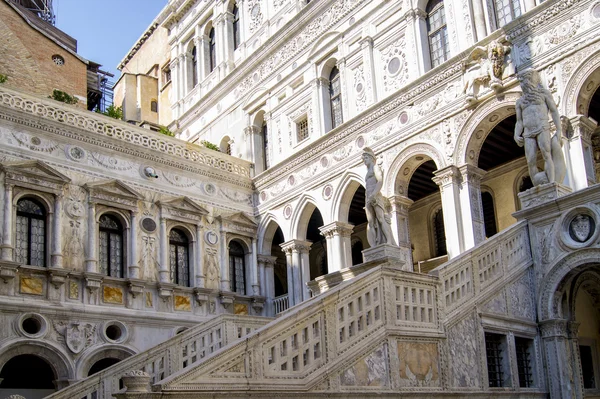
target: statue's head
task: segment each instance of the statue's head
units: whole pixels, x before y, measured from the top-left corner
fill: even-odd
[[[375,159],[376,159],[375,155],[372,149],[368,147],[365,147],[363,150],[362,158],[366,165],[369,162],[373,164],[375,163]]]
[[[533,91],[540,86],[541,81],[539,73],[534,69],[530,68],[522,72],[519,72],[518,77],[522,90],[527,93]]]

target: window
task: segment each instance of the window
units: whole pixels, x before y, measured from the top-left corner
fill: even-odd
[[[330,102],[332,122],[332,128],[335,128],[339,126],[343,123],[342,105],[340,75],[338,68],[334,67],[331,72],[329,78],[329,88]]]
[[[104,214],[99,218],[100,241],[99,239],[100,249],[100,273],[112,277],[122,278],[124,276],[123,269],[123,229],[121,224],[114,215]]]
[[[36,200],[29,198],[25,198],[18,201],[17,206],[15,260],[20,263],[28,265],[38,266],[42,267],[45,266],[46,250],[46,212],[43,206]]]
[[[164,85],[165,85],[170,82],[171,82],[171,70],[169,66],[170,65],[166,65],[162,72],[163,84]]]
[[[521,15],[521,9],[520,5],[519,0],[495,0],[494,3],[495,9],[495,13],[497,28],[502,27]]]
[[[214,28],[211,28],[209,32],[209,72],[212,72],[216,67],[216,51],[215,32]]]
[[[232,12],[233,16],[233,46],[235,51],[239,46],[241,42],[240,31],[241,33],[240,26],[240,15],[238,6],[236,1],[234,4]]]
[[[584,389],[596,389],[593,355],[592,347],[588,345],[580,345],[579,348],[582,374],[584,386]]]
[[[150,108],[152,112],[158,112],[158,104],[156,100],[152,100],[150,104]]]
[[[264,164],[265,170],[269,168],[270,167],[269,150],[268,133],[268,129],[266,121],[263,121],[262,128],[262,135],[264,147]]]
[[[65,63],[65,61],[63,57],[59,55],[56,54],[52,56],[52,58],[53,62],[58,66],[63,66]]]
[[[242,295],[246,295],[245,282],[245,261],[244,259],[245,255],[243,247],[237,241],[231,241],[229,245],[230,278],[230,287],[231,291]]]
[[[442,207],[434,213],[433,221],[434,243],[434,254],[436,258],[447,254],[445,231]]]
[[[296,122],[296,124],[297,142],[301,142],[309,137],[308,120],[306,116]]]
[[[449,55],[449,50],[447,29],[445,17],[444,5],[443,0],[431,0],[427,5],[426,9],[427,17],[427,27],[429,42],[432,69],[445,61]]]
[[[507,380],[505,376],[505,369],[504,365],[507,360],[505,354],[505,336],[499,334],[485,333],[485,338],[486,354],[488,374],[489,387],[504,387]]]
[[[194,46],[191,52],[191,64],[192,88],[196,86],[198,83],[197,64],[198,66],[197,52],[197,48]]]
[[[497,229],[495,211],[493,198],[491,193],[487,192],[482,192],[481,195],[484,223],[485,230],[485,234],[487,238],[491,237],[497,233]]]
[[[172,229],[169,234],[169,239],[170,249],[169,251],[170,261],[171,281],[179,285],[186,286],[190,286],[189,271],[189,241],[186,235],[180,230],[176,229]]]
[[[515,345],[519,382],[519,386],[523,388],[533,387],[533,363],[532,358],[533,344],[533,340],[519,337],[515,337]]]

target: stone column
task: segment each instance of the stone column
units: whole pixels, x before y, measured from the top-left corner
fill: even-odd
[[[182,99],[186,97],[190,90],[190,86],[191,76],[189,76],[189,66],[188,64],[190,59],[190,55],[187,51],[180,56],[180,63],[182,71],[182,89],[181,91],[182,95]]]
[[[472,8],[473,15],[475,35],[474,40],[475,43],[481,40],[487,36],[486,21],[486,17],[484,11],[484,5],[482,0],[472,0]]]
[[[166,223],[166,218],[161,215],[160,219],[159,236],[160,243],[159,244],[159,257],[160,261],[159,266],[159,282],[164,283],[171,283],[170,272],[170,268],[168,256],[168,239]]]
[[[225,231],[221,230],[220,235],[220,241],[221,245],[220,247],[221,251],[220,255],[221,275],[221,291],[232,291],[230,283],[229,266],[229,260],[228,258],[229,252],[227,241],[227,235]]]
[[[331,121],[331,111],[328,103],[329,99],[327,93],[329,83],[328,79],[318,77],[312,83],[314,99],[313,97],[313,120],[308,122],[312,125],[317,136],[322,136],[331,129],[332,122]]]
[[[195,264],[194,271],[196,279],[195,284],[196,287],[205,287],[204,277],[205,279],[203,260],[202,254],[203,252],[203,242],[202,225],[198,224],[196,226],[196,241],[194,249],[195,251]]]
[[[274,256],[258,255],[257,260],[260,266],[260,275],[261,291],[262,295],[266,297],[265,315],[270,317],[274,316],[273,300],[275,296],[274,281],[274,268],[277,258]]]
[[[12,233],[13,215],[12,203],[13,193],[13,185],[9,184],[5,184],[4,204],[3,215],[3,240],[1,248],[1,260],[6,261],[13,261],[13,254],[14,250]]]
[[[233,23],[234,15],[230,12],[226,11],[224,15],[224,32],[225,40],[223,50],[224,54],[225,72],[225,76],[233,70],[234,66],[234,50],[233,27]]]
[[[409,211],[410,207],[414,201],[413,201],[407,197],[401,195],[397,195],[389,198],[392,208],[392,232],[394,233],[396,241],[403,252],[404,259],[406,259],[406,269],[412,271],[413,269],[412,250],[409,229]]]
[[[485,226],[481,198],[481,190],[480,186],[481,180],[486,172],[477,167],[467,164],[459,168],[462,178],[462,182],[460,192],[460,213],[462,217],[463,235],[463,239],[464,247],[462,251],[470,249],[485,240]]]
[[[193,40],[194,40],[194,44],[196,48],[196,72],[198,85],[202,82],[203,78],[203,65],[201,61],[203,57],[202,56],[202,44],[203,46],[202,40],[200,36],[195,36]]]
[[[372,37],[367,36],[360,42],[361,46],[363,58],[364,66],[365,79],[365,83],[368,88],[368,82],[370,82],[371,90],[365,94],[367,94],[367,107],[377,102],[377,85],[375,81],[375,77],[377,76],[375,72],[375,65],[373,55],[373,44],[374,42]]]
[[[293,268],[294,270],[293,261],[294,261],[293,256],[292,250],[293,244],[292,242],[287,242],[280,245],[282,250],[285,254],[286,258],[287,274],[287,283],[288,297],[289,307],[295,306],[296,302],[294,287],[294,275]]]
[[[131,242],[130,247],[130,263],[128,277],[134,279],[140,279],[140,270],[138,256],[138,223],[137,212],[133,211],[131,213],[131,234],[130,238]]]
[[[296,305],[309,298],[309,291],[306,285],[310,280],[310,276],[309,253],[312,243],[307,241],[297,240],[291,240],[280,245],[285,253],[288,267],[288,291],[290,302],[290,307]]]
[[[573,132],[572,136],[568,138],[568,147],[565,156],[568,160],[571,187],[574,191],[582,189],[596,183],[595,175],[591,137],[597,125],[587,117],[582,115],[578,115],[570,119],[573,127]]]
[[[199,76],[199,80],[202,81],[207,77],[210,72],[209,67],[209,40],[207,35],[202,34],[199,38],[198,58],[198,62],[201,73]]]
[[[63,268],[62,245],[62,216],[63,194],[55,195],[54,210],[53,218],[52,241],[51,267],[58,268]]]
[[[97,267],[97,263],[96,254],[97,250],[96,233],[97,229],[96,220],[96,216],[95,203],[88,201],[88,221],[87,219],[88,226],[87,256],[86,263],[86,272],[96,273],[98,272]]]
[[[333,222],[329,224],[321,227],[319,229],[321,233],[327,240],[328,269],[328,273],[335,272],[348,267],[352,266],[351,240],[350,239],[354,226],[350,224],[342,222]]]
[[[461,222],[460,205],[460,172],[456,166],[452,165],[434,172],[435,177],[432,179],[440,188],[447,249],[449,259],[458,255],[463,251],[464,245],[462,241],[463,234]]]
[[[246,137],[246,149],[247,147],[246,159],[254,163],[255,173],[256,175],[264,171],[264,164],[263,153],[261,143],[262,141],[260,133],[261,133],[261,128],[255,125],[251,125],[244,128],[244,132]]]
[[[540,327],[545,355],[547,378],[549,386],[550,397],[554,399],[560,399],[583,398],[583,391],[581,381],[579,357],[577,343],[576,334],[577,326],[569,326],[568,320],[555,319],[540,322]]]
[[[225,29],[225,19],[223,14],[219,14],[213,21],[215,29],[216,51],[216,57],[218,72],[219,80],[222,80],[226,76],[225,53],[225,48],[227,41]]]
[[[348,88],[348,78],[346,66],[346,58],[341,58],[337,61],[337,65],[340,75],[340,79],[342,102],[342,109],[343,117],[342,119],[344,123],[348,119],[350,115],[349,108],[350,98],[351,100],[350,92]]]
[[[299,273],[298,280],[301,284],[297,292],[297,298],[302,297],[301,301],[305,301],[310,299],[310,293],[307,285],[310,280],[310,274],[309,253],[312,242],[296,240],[296,250],[298,259],[297,261],[298,267],[297,269]]]
[[[252,237],[252,263],[251,267],[252,273],[252,289],[253,295],[260,296],[261,283],[260,285],[259,272],[258,256],[257,243],[257,239]]]

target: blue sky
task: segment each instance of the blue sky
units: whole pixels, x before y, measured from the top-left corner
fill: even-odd
[[[116,68],[118,64],[166,4],[168,0],[54,0],[54,11],[56,15],[56,26],[74,38],[78,40],[78,53],[85,58],[103,65],[102,69],[114,73],[116,77],[111,79],[116,81],[120,73]]]

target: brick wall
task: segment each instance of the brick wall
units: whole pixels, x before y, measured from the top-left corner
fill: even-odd
[[[8,75],[8,80],[4,85],[19,90],[40,95],[46,97],[51,94],[54,88],[80,97],[78,106],[85,106],[87,96],[86,65],[82,61],[33,28],[9,5],[4,0],[0,0],[0,64],[0,74]],[[66,62],[61,66],[56,65],[51,57],[56,54],[62,56]]]

